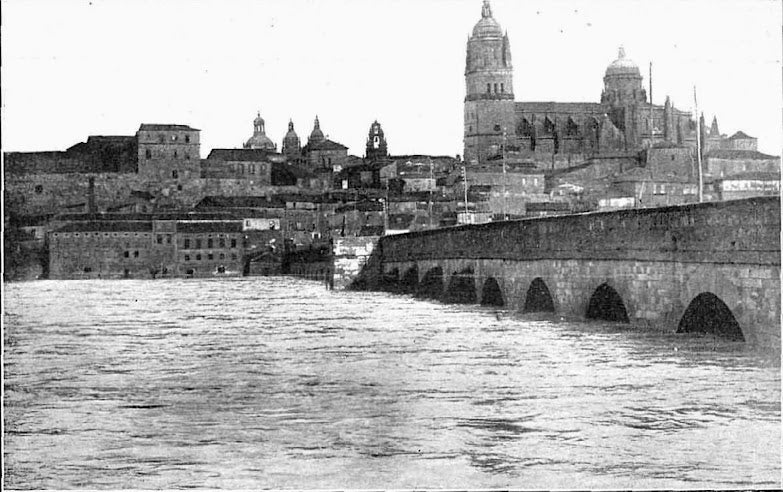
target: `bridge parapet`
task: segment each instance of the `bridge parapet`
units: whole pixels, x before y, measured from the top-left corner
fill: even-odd
[[[553,259],[662,261],[675,261],[687,263],[739,264],[780,266],[780,202],[778,197],[761,197],[740,200],[648,209],[638,209],[519,220],[448,228],[382,237],[381,242],[384,262],[401,262],[449,258],[527,260]]]

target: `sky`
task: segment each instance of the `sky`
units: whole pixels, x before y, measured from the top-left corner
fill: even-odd
[[[179,123],[201,129],[202,157],[213,148],[237,148],[252,135],[252,121],[260,109],[269,136],[280,146],[290,117],[304,145],[317,114],[325,135],[348,146],[351,154],[363,156],[369,127],[376,118],[383,126],[391,154],[462,154],[465,49],[467,38],[481,14],[481,0],[232,0],[2,0],[2,146],[4,151],[63,150],[91,135],[134,135],[141,123]],[[653,64],[653,102],[662,105],[667,94],[679,109],[693,110],[693,86],[697,88],[699,107],[709,122],[716,114],[722,134],[740,130],[759,138],[760,151],[780,156],[783,143],[781,123],[781,3],[776,0],[524,0],[492,0],[494,17],[509,34],[514,68],[514,92],[517,101],[599,102],[606,66],[616,58],[619,45],[639,65],[647,88],[649,62]]]

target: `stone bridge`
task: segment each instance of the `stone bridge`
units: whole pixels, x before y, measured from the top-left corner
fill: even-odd
[[[624,210],[464,226],[382,237],[357,282],[368,288],[404,292],[448,302],[493,305],[526,312],[547,311],[561,315],[626,322],[667,331],[712,333],[744,340],[755,345],[780,350],[780,205],[778,196],[652,209]]]

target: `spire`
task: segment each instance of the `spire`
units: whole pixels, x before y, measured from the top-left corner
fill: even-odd
[[[714,116],[711,125],[709,135],[709,136],[714,137],[719,137],[720,135],[719,129],[718,126],[717,118],[718,117]]]
[[[618,59],[624,59],[626,55],[625,54],[625,50],[623,45],[620,45],[619,49],[618,50]]]
[[[481,16],[482,14],[482,18],[491,18],[492,16],[491,6],[490,5],[489,0],[484,0],[483,2],[482,11]]]
[[[289,119],[288,130],[290,132],[294,131],[294,125],[292,119]]]
[[[314,130],[319,129],[320,129],[320,125],[318,116],[316,114],[314,125]]]

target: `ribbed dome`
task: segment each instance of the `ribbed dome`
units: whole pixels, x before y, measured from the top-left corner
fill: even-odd
[[[274,142],[268,137],[264,134],[255,134],[245,143],[245,148],[255,149],[259,149],[274,150],[275,146]]]
[[[619,47],[618,58],[609,65],[606,70],[606,76],[619,75],[629,75],[640,76],[639,67],[631,60],[625,57],[625,51],[623,47]]]
[[[317,115],[315,119],[314,127],[309,137],[308,142],[317,142],[322,141],[326,138],[320,128],[320,124]]]
[[[474,27],[473,32],[473,37],[487,38],[492,37],[502,37],[503,33],[499,24],[492,16],[491,8],[488,0],[484,0],[482,8],[482,17]]]

